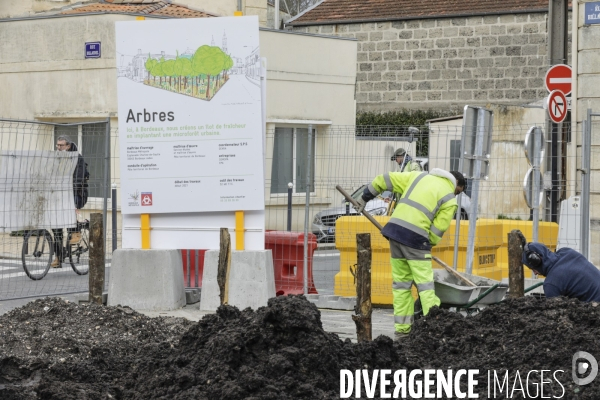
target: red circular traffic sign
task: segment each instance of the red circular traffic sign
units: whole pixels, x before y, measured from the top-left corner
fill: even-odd
[[[554,123],[559,123],[563,122],[566,117],[568,109],[568,105],[566,97],[564,93],[558,90],[554,90],[549,94],[547,102],[547,107],[550,118]]]
[[[565,96],[571,94],[572,80],[572,70],[570,66],[563,64],[559,64],[551,67],[547,72],[545,76],[545,84],[548,91],[549,92],[556,90],[563,92]]]

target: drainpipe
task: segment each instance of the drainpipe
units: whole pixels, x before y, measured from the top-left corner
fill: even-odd
[[[278,30],[280,26],[279,19],[279,8],[280,4],[279,0],[274,0],[274,4],[275,8],[274,13],[274,29],[277,30]]]

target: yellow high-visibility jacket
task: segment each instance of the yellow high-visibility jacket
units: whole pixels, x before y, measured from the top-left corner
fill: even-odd
[[[454,193],[456,185],[456,178],[447,171],[435,168],[429,173],[416,171],[412,172],[392,172],[377,176],[365,190],[363,194],[363,200],[368,201],[384,191],[388,190],[402,195],[389,221],[384,227],[382,232],[385,237],[418,249],[430,249],[440,241],[442,236],[449,226],[457,208],[457,203]]]

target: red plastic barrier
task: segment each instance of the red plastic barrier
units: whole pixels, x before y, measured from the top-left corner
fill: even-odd
[[[181,249],[182,255],[184,278],[184,286],[188,288],[202,287],[202,281],[204,262],[204,258],[206,250],[197,249],[195,250],[184,250]],[[196,281],[196,254],[198,254],[198,276]],[[189,276],[188,273],[188,268],[187,257],[189,251],[190,261]]]
[[[299,232],[275,231],[267,231],[265,234],[265,249],[271,249],[273,258],[276,293],[277,296],[289,294],[303,294],[304,246],[304,234]],[[309,233],[308,240],[308,275],[308,280],[307,285],[309,294],[317,294],[313,279],[312,271],[313,253],[317,247],[317,240],[316,235]]]

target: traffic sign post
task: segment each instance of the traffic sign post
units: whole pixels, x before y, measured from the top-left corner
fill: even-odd
[[[538,241],[539,207],[543,196],[543,177],[540,169],[544,152],[543,146],[544,138],[544,134],[541,127],[536,126],[532,126],[526,134],[524,144],[526,157],[531,166],[526,175],[524,181],[524,195],[527,205],[532,211],[533,226],[532,237],[532,241]]]
[[[550,93],[548,97],[547,104],[548,113],[551,120],[555,123],[560,123],[564,121],[566,117],[568,110],[568,103],[565,94],[561,91],[555,90]]]
[[[562,92],[566,96],[571,93],[572,83],[572,70],[570,66],[563,64],[558,64],[551,67],[547,72],[545,77],[545,81],[546,89],[550,92],[557,90]]]
[[[551,175],[552,189],[549,190],[546,206],[548,221],[557,221],[559,189],[558,183],[559,177],[557,161],[560,156],[560,148],[558,145],[558,135],[562,130],[561,122],[565,120],[569,107],[569,103],[566,96],[570,94],[572,90],[572,76],[573,72],[570,66],[563,64],[558,64],[550,67],[545,76],[545,84],[546,88],[550,94],[545,103],[550,119],[553,123],[549,127],[549,135],[551,139],[548,147],[549,159],[549,171]],[[551,59],[559,58],[557,55]]]

